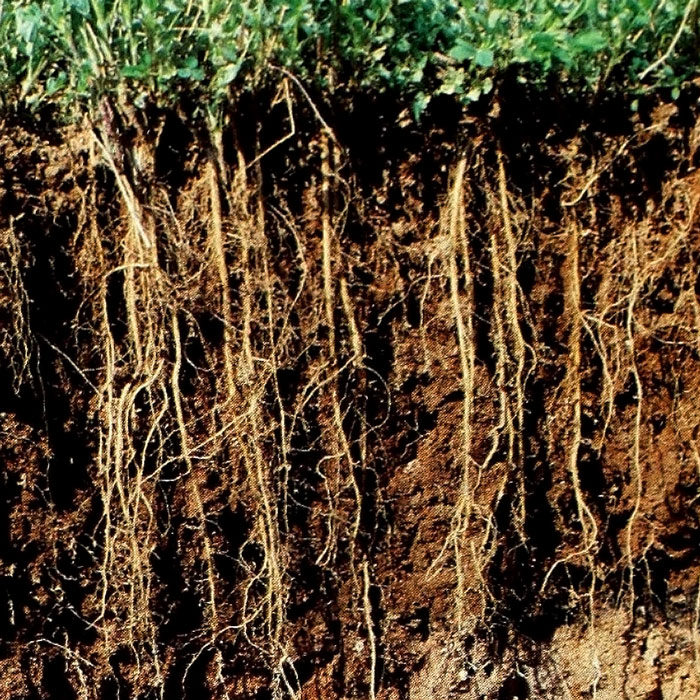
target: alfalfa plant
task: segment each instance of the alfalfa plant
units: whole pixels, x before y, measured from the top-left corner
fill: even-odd
[[[509,0],[491,0],[477,4],[447,0],[437,3],[426,0],[343,2],[332,0],[208,0],[201,2],[137,0],[25,0],[0,4],[0,86],[3,90],[3,109],[60,105],[74,119],[87,111],[96,112],[103,97],[138,106],[178,107],[184,97],[197,97],[200,118],[210,109],[225,106],[234,97],[275,82],[274,70],[280,68],[331,93],[341,85],[397,94],[419,119],[437,94],[447,94],[466,105],[490,96],[503,73],[517,73],[520,80],[542,89],[553,76],[571,91],[610,89],[638,94],[658,87],[669,88],[676,99],[685,81],[698,74],[693,51],[698,32],[696,0],[684,2],[624,1],[604,4],[583,0],[529,0],[515,4]],[[323,65],[330,69],[318,70],[320,49]]]

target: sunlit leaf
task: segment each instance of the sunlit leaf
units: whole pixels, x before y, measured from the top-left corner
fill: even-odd
[[[488,49],[479,49],[476,53],[474,59],[475,63],[479,66],[485,68],[490,68],[493,64],[494,58],[494,54],[492,50]]]

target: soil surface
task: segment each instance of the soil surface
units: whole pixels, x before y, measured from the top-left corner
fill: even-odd
[[[637,111],[610,99],[590,108],[562,98],[531,96],[519,85],[503,90],[485,114],[467,119],[436,100],[432,116],[418,127],[391,104],[368,98],[345,109],[311,108],[300,94],[290,117],[286,100],[242,104],[219,133],[205,134],[176,113],[131,113],[106,104],[100,122],[71,128],[15,122],[3,124],[0,146],[0,698],[11,700],[164,698],[428,700],[432,698],[685,700],[700,696],[700,276],[700,124],[695,103],[642,100]]]

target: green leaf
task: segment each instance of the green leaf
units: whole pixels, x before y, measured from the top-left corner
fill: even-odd
[[[70,0],[69,4],[72,9],[85,18],[90,18],[90,8],[88,0]]]
[[[233,46],[227,45],[223,45],[220,50],[221,50],[221,55],[224,60],[228,62],[236,62],[238,59],[238,50]]]
[[[191,68],[181,68],[177,70],[177,76],[183,79],[187,79],[191,80],[200,81],[204,80],[204,73],[202,69],[198,68],[193,69]]]
[[[537,32],[533,34],[531,38],[533,45],[542,50],[551,51],[556,45],[556,40],[554,32],[545,31],[543,32]]]
[[[32,41],[41,22],[38,8],[34,5],[27,8],[21,8],[17,10],[15,18],[17,32],[22,40],[27,43]]]
[[[240,70],[241,64],[238,62],[234,64],[226,66],[219,71],[218,72],[216,78],[216,84],[220,87],[225,87],[235,80]]]
[[[46,82],[46,91],[47,95],[53,95],[64,88],[67,84],[68,80],[65,71],[61,71],[58,75],[49,77]]]
[[[205,76],[203,69],[199,65],[198,59],[194,56],[189,56],[185,58],[184,63],[177,71],[177,76],[183,79],[187,79],[191,80],[200,81],[204,80]]]
[[[488,29],[493,30],[499,22],[505,11],[501,9],[492,9],[489,13],[487,19],[487,25]]]
[[[413,101],[412,107],[412,111],[414,118],[418,121],[430,102],[431,96],[426,94],[423,92],[419,92],[416,96]]]
[[[153,57],[150,52],[145,52],[141,57],[138,64],[134,65],[126,65],[121,70],[121,75],[128,78],[141,79],[147,77],[153,64]]]
[[[465,80],[465,72],[463,68],[457,69],[451,67],[446,70],[442,76],[442,83],[439,89],[439,93],[450,95],[462,93]]]
[[[593,53],[598,52],[608,47],[608,41],[604,35],[599,30],[592,30],[577,34],[574,38],[574,43],[576,47],[584,51]]]
[[[476,53],[474,59],[475,63],[479,66],[485,68],[489,68],[493,66],[494,58],[494,52],[489,49],[479,49]]]
[[[418,65],[413,66],[408,75],[408,81],[411,83],[420,83],[423,79],[425,66],[427,62],[427,58],[423,57],[417,64]]]
[[[142,79],[146,77],[148,73],[148,68],[141,64],[136,65],[128,65],[124,66],[121,70],[122,77],[137,79]]]
[[[462,40],[459,40],[448,53],[449,57],[458,62],[463,62],[475,56],[476,51],[474,46]]]

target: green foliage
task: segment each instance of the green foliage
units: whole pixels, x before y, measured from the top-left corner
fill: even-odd
[[[0,0],[0,94],[6,108],[20,99],[31,105],[48,100],[79,108],[92,107],[106,94],[140,103],[173,104],[186,91],[195,94],[210,110],[230,98],[230,92],[257,88],[283,68],[330,91],[341,85],[357,89],[394,90],[410,102],[417,117],[437,93],[450,94],[467,103],[489,93],[503,71],[517,72],[525,80],[541,84],[552,74],[574,89],[613,84],[632,91],[663,86],[677,91],[683,81],[698,74],[697,50],[698,40],[697,0],[371,0]]]

